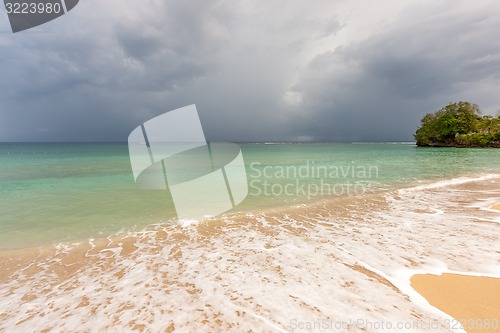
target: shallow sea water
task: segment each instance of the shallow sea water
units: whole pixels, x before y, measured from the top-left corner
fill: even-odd
[[[0,290],[0,330],[10,331],[99,332],[120,332],[127,330],[160,332],[177,331],[251,332],[325,331],[356,332],[364,329],[368,331],[393,331],[397,325],[411,325],[411,329],[397,329],[410,332],[447,332],[446,314],[432,307],[410,287],[409,276],[424,272],[455,272],[500,277],[498,247],[500,212],[489,208],[492,202],[500,202],[500,176],[496,174],[466,176],[368,195],[319,201],[314,204],[268,210],[264,213],[229,214],[185,227],[169,224],[150,226],[141,231],[118,233],[110,237],[30,251],[3,256]]]
[[[254,181],[247,199],[236,209],[220,216],[189,223],[177,222],[166,192],[136,190],[130,170],[126,148],[123,144],[79,145],[19,145],[0,146],[0,239],[0,332],[121,332],[125,331],[178,332],[351,332],[366,331],[449,332],[448,315],[433,307],[409,286],[412,274],[451,272],[500,278],[498,247],[500,212],[490,208],[500,200],[500,157],[497,150],[465,149],[421,149],[405,144],[246,144],[242,145],[249,182]],[[268,181],[277,190],[298,180],[307,188],[316,188],[324,180],[330,185],[362,184],[364,192],[321,195],[301,192],[297,195],[255,193]],[[313,174],[322,167],[345,174]],[[279,173],[283,166],[304,174],[300,175]],[[358,173],[376,165],[376,176]]]

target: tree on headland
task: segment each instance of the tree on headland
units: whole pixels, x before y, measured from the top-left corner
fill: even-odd
[[[500,117],[482,116],[479,106],[473,103],[460,101],[456,103],[451,103],[432,114],[427,114],[422,118],[420,127],[414,135],[418,146],[452,146],[463,147],[496,146],[500,147]]]

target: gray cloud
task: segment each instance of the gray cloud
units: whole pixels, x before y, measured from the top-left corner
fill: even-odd
[[[336,139],[341,140],[393,140],[410,139],[419,119],[423,114],[436,110],[450,101],[461,99],[469,99],[486,106],[490,112],[499,102],[499,98],[485,98],[471,90],[486,89],[492,85],[498,87],[499,76],[500,45],[491,42],[500,22],[484,9],[478,10],[471,9],[466,16],[440,14],[435,16],[430,12],[420,12],[421,17],[406,13],[389,29],[374,34],[361,42],[321,54],[314,58],[294,89],[302,93],[306,101],[303,108],[312,111],[313,121],[307,129],[300,125],[307,121],[304,116],[295,125],[305,133],[315,133],[314,138],[320,140]]]
[[[500,109],[497,89],[500,78],[500,46],[495,41],[500,21],[494,14],[500,6],[493,2],[479,6],[462,2],[453,6],[451,1],[435,4],[410,3],[391,16],[383,10],[370,15],[374,25],[362,30],[365,19],[350,15],[364,4],[353,5],[348,1],[305,3],[239,1],[151,1],[146,4],[130,0],[101,2],[89,0],[79,4],[71,13],[33,30],[13,35],[4,33],[0,35],[0,141],[125,141],[130,131],[145,120],[172,109],[196,102],[208,139],[241,141],[302,140],[409,140],[423,115],[451,101],[463,99],[479,103],[487,113]],[[4,16],[0,21],[3,31],[8,27]]]

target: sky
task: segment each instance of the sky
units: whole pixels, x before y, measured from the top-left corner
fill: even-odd
[[[130,132],[140,124],[162,113],[196,103],[206,138],[213,141],[410,141],[423,116],[453,102],[463,100],[479,104],[484,114],[496,114],[500,108],[500,44],[497,39],[500,28],[500,5],[499,1],[427,0],[392,1],[352,0],[285,1],[279,0],[141,0],[81,0],[77,7],[62,17],[41,26],[15,34],[11,32],[6,14],[0,10],[0,142],[30,141],[126,141]]]

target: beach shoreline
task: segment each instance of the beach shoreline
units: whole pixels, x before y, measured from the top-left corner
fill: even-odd
[[[499,228],[497,211],[491,210],[488,201],[500,199],[500,193],[495,192],[500,176],[455,178],[404,187],[360,197],[347,197],[336,200],[318,200],[313,203],[278,208],[259,213],[229,214],[183,227],[169,224],[158,224],[136,232],[122,232],[112,236],[30,250],[15,251],[1,256],[0,294],[4,296],[1,329],[6,327],[74,330],[119,327],[126,329],[154,329],[170,327],[187,330],[225,330],[229,331],[282,329],[288,330],[298,323],[319,322],[323,320],[357,322],[365,329],[382,322],[406,322],[421,327],[430,322],[436,322],[440,331],[450,331],[444,320],[433,309],[412,301],[393,274],[401,269],[421,271],[430,265],[445,264],[455,271],[490,271],[497,262],[489,244],[493,241],[492,228]],[[140,312],[144,320],[134,320]],[[192,315],[185,317],[189,308]],[[471,220],[465,216],[478,216]]]

